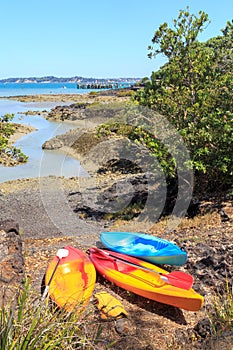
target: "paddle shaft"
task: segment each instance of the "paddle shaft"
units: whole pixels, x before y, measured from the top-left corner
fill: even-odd
[[[55,267],[49,280],[47,285],[46,286],[42,296],[42,300],[43,299],[47,296],[49,289],[51,283],[55,273],[61,260],[61,258],[58,258],[58,260]]]
[[[139,268],[148,272],[156,273],[157,274],[161,276],[164,276],[164,274],[160,272],[158,272],[152,269],[130,262],[129,261],[125,259],[120,257],[116,257],[116,256],[110,253],[104,252],[104,254],[108,255],[113,258],[115,259],[123,262],[130,266],[134,267]]]

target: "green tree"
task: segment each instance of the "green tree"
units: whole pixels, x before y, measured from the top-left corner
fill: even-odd
[[[152,72],[151,79],[133,98],[140,103],[154,109],[163,115],[175,126],[182,136],[191,155],[192,164],[199,183],[207,183],[209,188],[216,188],[216,186],[227,186],[232,185],[233,167],[232,153],[233,149],[233,81],[232,77],[233,59],[233,23],[229,21],[221,36],[211,39],[204,43],[198,41],[198,36],[210,22],[206,13],[200,11],[197,16],[190,14],[188,6],[185,10],[181,10],[177,19],[173,20],[173,28],[169,27],[167,23],[162,24],[155,33],[152,41],[153,45],[149,47],[149,58],[162,54],[166,56],[167,62],[159,71]]]
[[[26,162],[26,161],[28,157],[23,154],[19,148],[18,150],[15,146],[9,145],[9,139],[11,135],[13,135],[15,130],[13,125],[11,121],[14,117],[14,115],[12,114],[6,114],[2,116],[0,116],[0,163],[4,163],[7,160],[11,159],[16,161],[17,162]]]

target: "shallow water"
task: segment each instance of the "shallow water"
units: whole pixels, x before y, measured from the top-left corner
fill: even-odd
[[[0,115],[3,115],[7,113],[15,113],[14,122],[18,122],[26,125],[30,125],[38,129],[24,136],[15,143],[15,146],[20,148],[29,158],[27,163],[13,167],[8,167],[0,166],[0,182],[25,178],[31,178],[41,176],[47,176],[51,175],[68,177],[75,176],[85,176],[88,174],[80,166],[80,162],[71,157],[68,156],[60,151],[54,151],[42,150],[42,144],[47,140],[55,136],[66,132],[77,127],[77,124],[73,123],[57,122],[49,121],[39,115],[27,116],[17,113],[20,112],[24,112],[32,109],[40,111],[45,109],[47,110],[61,103],[42,103],[38,104],[32,103],[23,103],[16,101],[4,100],[0,100]]]

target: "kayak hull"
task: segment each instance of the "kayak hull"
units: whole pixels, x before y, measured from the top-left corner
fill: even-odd
[[[73,311],[75,309],[79,310],[88,303],[93,292],[96,280],[96,271],[94,266],[87,255],[80,250],[70,246],[65,247],[69,252],[68,256],[61,259],[49,287],[49,296],[57,305],[69,311]],[[47,285],[58,261],[58,257],[54,257],[47,268],[45,276],[45,284]]]
[[[160,238],[147,234],[143,233],[125,232],[101,232],[100,239],[103,245],[107,248],[120,253],[129,255],[137,257],[143,260],[148,261],[154,264],[166,264],[179,266],[184,265],[187,261],[187,253],[179,248],[176,244]]]
[[[200,310],[204,302],[204,298],[192,289],[187,290],[179,288],[165,282],[158,273],[167,274],[167,271],[150,263],[143,261],[137,258],[114,252],[114,257],[112,257],[112,251],[95,248],[89,249],[90,258],[99,274],[111,282],[122,288],[146,298],[177,307],[185,310],[194,311]],[[131,263],[156,271],[155,273],[143,270],[139,268],[133,267],[125,262],[117,259],[118,258],[126,260]],[[111,256],[106,255],[111,253]]]

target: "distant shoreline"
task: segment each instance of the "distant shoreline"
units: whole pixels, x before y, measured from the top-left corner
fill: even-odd
[[[141,80],[142,78],[135,77],[131,77],[107,78],[90,78],[78,76],[70,77],[60,77],[50,76],[46,76],[44,77],[27,77],[23,78],[23,77],[10,78],[0,79],[0,83],[93,83],[97,82],[97,81],[102,83],[115,82],[137,82]]]

